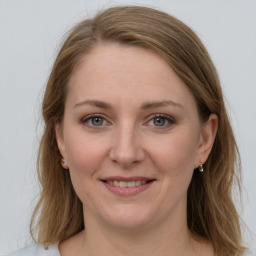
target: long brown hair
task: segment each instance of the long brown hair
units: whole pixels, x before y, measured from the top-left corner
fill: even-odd
[[[202,175],[195,171],[188,191],[187,221],[190,231],[197,237],[208,240],[213,244],[216,254],[220,256],[229,255],[242,255],[244,249],[242,245],[240,220],[232,199],[233,185],[240,187],[240,166],[238,149],[226,111],[219,79],[215,68],[206,49],[194,32],[179,20],[163,12],[149,8],[136,6],[114,7],[98,13],[93,19],[84,20],[73,28],[69,33],[58,54],[48,81],[43,101],[42,112],[45,123],[44,133],[41,140],[38,161],[38,172],[42,189],[40,198],[33,215],[31,223],[31,234],[38,243],[51,244],[61,241],[75,234],[84,229],[82,204],[73,189],[68,171],[64,170],[60,165],[61,156],[57,146],[54,126],[62,121],[69,79],[76,66],[92,49],[102,42],[116,42],[120,44],[137,46],[152,50],[164,58],[188,87],[194,96],[202,122],[206,121],[212,112],[218,116],[218,130],[212,150],[204,166],[205,171]]]

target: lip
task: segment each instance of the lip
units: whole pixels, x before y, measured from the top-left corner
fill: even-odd
[[[125,182],[132,181],[141,180],[145,181],[156,180],[153,178],[141,176],[124,177],[122,176],[109,176],[111,177],[107,177],[100,180],[105,181],[112,181],[116,180],[121,181],[127,181]]]
[[[127,197],[129,196],[133,196],[139,194],[144,191],[150,188],[156,180],[156,179],[138,176],[129,177],[113,176],[112,177],[108,177],[103,179],[101,179],[102,184],[111,192],[119,196]],[[114,180],[122,181],[126,181],[126,182],[130,181],[134,181],[139,180],[148,181],[148,183],[144,184],[139,185],[141,186],[131,187],[120,187],[111,185],[106,182],[107,181],[116,181]]]

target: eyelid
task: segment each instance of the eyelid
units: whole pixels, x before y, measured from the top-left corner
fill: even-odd
[[[152,114],[154,115],[150,115],[147,122],[148,123],[153,120],[153,119],[158,117],[163,118],[169,122],[167,125],[161,126],[153,126],[159,129],[162,129],[167,128],[173,124],[177,123],[176,122],[175,118],[174,118],[171,116],[164,114]]]
[[[168,122],[168,124],[163,126],[153,126],[159,129],[162,129],[167,128],[173,124],[177,123],[176,122],[175,118],[172,117],[172,116],[164,114],[160,114],[156,113],[158,114],[153,114],[148,117],[147,119],[146,126],[150,126],[148,123],[153,120],[153,119],[158,117],[163,118]],[[110,124],[111,124],[103,114],[97,113],[93,113],[95,114],[90,114],[83,117],[80,122],[85,125],[93,129],[99,129],[105,126],[106,126],[106,124],[105,124],[98,126],[89,125],[88,123],[88,119],[89,120],[92,118],[98,117],[104,119],[105,123],[106,121],[108,126]]]
[[[90,119],[98,117],[104,119],[104,121],[108,123],[108,124],[110,123],[106,118],[104,115],[97,113],[93,114],[90,114],[83,117],[80,122],[88,127],[92,128],[93,129],[98,129],[103,127],[104,126],[106,125],[96,126],[90,125],[88,124],[88,120],[90,120]]]

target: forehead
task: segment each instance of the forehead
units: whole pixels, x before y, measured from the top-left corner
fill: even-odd
[[[74,102],[88,98],[96,98],[100,100],[107,100],[115,102],[134,102],[164,100],[170,100],[184,102],[189,105],[195,105],[195,101],[193,96],[187,87],[163,58],[150,50],[135,46],[127,46],[111,43],[97,46],[91,53],[85,56],[74,72],[70,80],[68,92],[68,100]]]

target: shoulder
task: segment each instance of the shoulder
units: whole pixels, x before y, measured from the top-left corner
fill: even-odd
[[[47,248],[41,245],[31,245],[6,255],[4,256],[60,256],[57,244],[53,245],[52,245]]]
[[[256,249],[250,249],[252,250],[247,249],[243,255],[244,256],[256,256]]]

